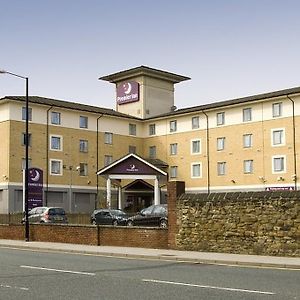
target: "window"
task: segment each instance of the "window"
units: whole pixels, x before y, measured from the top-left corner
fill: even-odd
[[[177,175],[178,169],[178,167],[176,166],[171,166],[170,169],[170,178],[177,178],[178,174]]]
[[[88,117],[82,116],[80,116],[79,123],[79,127],[82,128],[88,128]]]
[[[50,174],[53,175],[62,175],[62,161],[60,160],[50,160]]]
[[[284,172],[285,172],[285,156],[273,156],[272,159],[273,173]]]
[[[51,112],[51,124],[60,125],[61,123],[61,114],[58,112]]]
[[[149,135],[155,135],[156,133],[156,129],[155,124],[150,124],[149,127]]]
[[[218,151],[226,149],[225,148],[225,137],[220,137],[218,138],[217,139],[217,149]]]
[[[80,140],[79,143],[79,151],[82,152],[86,152],[84,153],[88,152],[88,141],[86,140]]]
[[[176,132],[177,130],[177,120],[173,120],[172,122],[171,120],[169,124],[170,128],[170,132]]]
[[[247,174],[253,173],[253,160],[244,160],[244,173]]]
[[[60,136],[52,136],[54,135],[50,136],[50,150],[58,151],[62,151],[62,137]]]
[[[218,127],[220,125],[224,125],[225,123],[225,112],[219,112],[221,113],[217,113],[216,117],[217,119],[217,123]]]
[[[129,124],[129,135],[134,135],[135,137],[136,133],[136,124]]]
[[[21,165],[23,171],[24,170],[26,169],[26,159],[24,158],[22,158],[22,167]],[[29,157],[28,162],[28,168],[31,168],[32,164],[32,161]]]
[[[217,165],[217,174],[220,175],[225,175],[226,171],[226,162],[218,162]]]
[[[24,146],[26,145],[26,133],[22,133],[22,142],[21,140],[22,146]],[[32,138],[31,137],[31,133],[28,133],[28,146],[31,146],[31,142]]]
[[[86,163],[80,163],[79,168],[79,175],[82,176],[87,176],[88,174],[88,164]]]
[[[113,142],[113,134],[108,132],[105,132],[105,137],[104,135],[105,143],[106,144],[112,144]]]
[[[26,107],[22,107],[22,120],[26,120]],[[31,121],[32,121],[32,108],[28,108],[28,120]]]
[[[243,109],[243,122],[248,122],[252,120],[252,108],[245,108],[247,109]]]
[[[170,155],[177,155],[178,145],[177,143],[172,143],[174,144],[170,144]]]
[[[280,117],[282,114],[282,102],[278,103],[273,103],[272,106],[272,113],[273,117]]]
[[[248,148],[252,147],[252,134],[244,134],[243,137],[243,146],[244,148]]]
[[[273,129],[272,132],[272,146],[277,146],[284,145],[285,143],[284,130],[282,129]]]
[[[136,146],[129,145],[129,153],[131,153],[135,154],[136,152]]]
[[[149,149],[149,158],[153,158],[152,159],[156,158],[156,146],[150,146]]]
[[[201,144],[200,140],[192,140],[191,143],[191,150],[192,154],[199,154],[201,151]]]
[[[197,115],[196,117],[192,117],[192,129],[198,129],[199,127],[199,118]]]
[[[113,161],[113,157],[110,155],[105,155],[104,158],[104,166],[106,166],[112,163]]]
[[[200,178],[201,176],[201,164],[199,163],[193,163],[191,166],[191,174],[192,178]]]

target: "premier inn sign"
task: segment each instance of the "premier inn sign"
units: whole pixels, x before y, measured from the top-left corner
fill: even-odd
[[[120,84],[117,88],[117,104],[121,105],[124,104],[139,101],[139,83],[134,81],[129,81],[131,82],[125,82]]]

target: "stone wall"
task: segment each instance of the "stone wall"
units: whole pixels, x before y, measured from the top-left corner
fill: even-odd
[[[283,256],[300,256],[300,191],[284,191],[282,192],[214,193],[210,194],[183,194],[176,200],[177,222],[177,231],[175,243],[177,249],[218,252],[249,254],[274,255]]]

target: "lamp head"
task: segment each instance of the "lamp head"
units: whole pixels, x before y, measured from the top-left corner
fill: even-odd
[[[7,71],[0,69],[0,74],[4,74],[8,72]]]

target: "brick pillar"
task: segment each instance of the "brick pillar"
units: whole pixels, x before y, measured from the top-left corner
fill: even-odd
[[[176,243],[175,239],[178,232],[177,217],[177,209],[176,207],[177,199],[181,194],[185,193],[185,182],[181,181],[173,181],[167,183],[168,205],[168,247],[171,249],[176,249]]]

